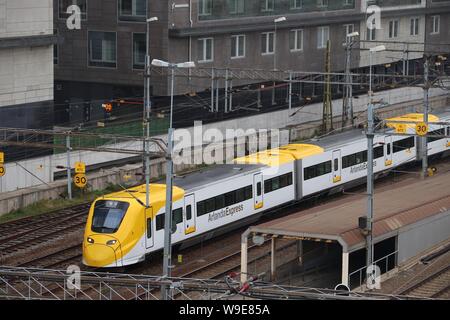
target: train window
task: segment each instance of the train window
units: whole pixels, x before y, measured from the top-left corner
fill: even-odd
[[[271,179],[268,180],[265,180],[264,185],[264,192],[266,193],[270,193],[272,190],[273,192],[272,187]]]
[[[158,231],[164,229],[164,213],[162,214],[160,214],[156,216],[156,231]]]
[[[336,159],[334,159],[334,171],[338,171],[339,167],[338,163],[339,165],[339,161],[336,157]]]
[[[220,195],[215,197],[215,210],[217,210],[221,209],[225,207],[225,195]]]
[[[197,216],[199,217],[205,214],[206,214],[205,201],[201,201],[197,203]]]
[[[253,188],[250,184],[250,186],[245,187],[245,196],[246,200],[252,199],[253,197]]]
[[[257,196],[261,196],[262,192],[262,186],[261,182],[258,182],[257,185]]]
[[[305,181],[320,176],[330,173],[331,173],[331,161],[327,161],[304,169],[304,179]]]
[[[444,139],[445,131],[444,127],[443,129],[435,130],[429,133],[431,135],[438,135],[442,137],[429,137],[428,140],[429,143],[432,142],[439,140]]]
[[[230,192],[226,194],[225,195],[225,206],[229,206],[234,204],[236,203],[235,200],[235,194],[234,192]]]
[[[96,202],[92,222],[92,231],[99,233],[114,233],[118,230],[127,211],[129,206],[129,203],[117,201],[110,201],[100,200]]]
[[[205,209],[206,209],[205,213],[213,212],[215,209],[215,198],[211,198],[211,199],[206,200]]]
[[[235,195],[236,203],[239,203],[245,201],[245,188],[240,188],[242,189],[239,189],[235,191]]]
[[[292,185],[292,173],[288,173],[281,176],[275,177],[264,181],[264,191],[266,194],[280,189],[286,187],[290,185]]]
[[[182,212],[182,208],[181,208],[174,210],[172,213],[172,224],[178,224],[182,222],[183,220]]]
[[[149,218],[147,220],[147,238],[151,238],[152,236],[152,220],[153,219]]]
[[[186,207],[186,219],[189,220],[192,218],[192,207],[193,206],[189,205],[187,206]]]
[[[272,180],[272,190],[276,190],[280,189],[280,184],[279,177],[276,177],[270,180]]]
[[[396,153],[412,148],[415,146],[415,141],[414,137],[409,137],[409,138],[396,141],[393,144],[393,152]]]
[[[384,146],[379,146],[375,148],[374,149],[374,159],[378,159],[379,158],[384,157]]]
[[[388,143],[387,146],[387,155],[390,155],[391,153],[391,143]]]

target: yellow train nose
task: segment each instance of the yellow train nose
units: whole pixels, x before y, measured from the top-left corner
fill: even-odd
[[[113,248],[106,245],[100,244],[88,244],[83,247],[83,263],[88,266],[95,267],[109,267],[118,266],[116,254]]]

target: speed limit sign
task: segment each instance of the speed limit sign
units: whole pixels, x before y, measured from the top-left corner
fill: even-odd
[[[425,136],[428,132],[428,126],[427,124],[423,122],[420,122],[416,124],[416,134],[420,136]]]
[[[4,176],[6,171],[4,165],[2,164],[0,164],[0,177],[3,177]]]
[[[73,179],[73,180],[75,184],[78,188],[84,188],[86,186],[87,182],[87,178],[85,174],[76,174]]]

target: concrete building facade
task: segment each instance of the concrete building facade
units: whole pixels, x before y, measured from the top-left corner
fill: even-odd
[[[142,97],[143,73],[145,58],[147,17],[158,17],[159,21],[150,23],[150,39],[149,48],[151,57],[173,62],[193,61],[201,68],[242,68],[270,70],[294,70],[324,72],[324,66],[327,40],[331,41],[332,71],[344,71],[345,54],[344,45],[346,34],[356,31],[360,33],[360,40],[372,39],[367,32],[366,22],[368,18],[367,9],[371,4],[381,7],[381,25],[373,41],[412,42],[406,48],[404,44],[389,44],[396,52],[386,52],[376,56],[375,64],[387,64],[421,57],[425,41],[450,42],[447,25],[450,12],[450,1],[428,0],[333,0],[187,0],[168,1],[126,0],[54,0],[55,28],[63,41],[58,47],[55,68],[56,89],[55,96],[58,103],[79,103],[124,97]],[[177,79],[176,93],[201,92],[210,88],[212,81],[192,77]],[[68,30],[66,26],[67,6],[77,4],[82,10],[81,30]],[[368,66],[368,54],[366,49],[377,42],[361,42],[362,50],[353,50],[352,68]],[[169,95],[169,82],[166,76],[152,76],[152,95],[163,96]],[[436,15],[440,16],[440,34],[431,32],[431,20]],[[398,62],[391,71],[397,73]],[[282,17],[286,19],[277,23],[276,19]],[[242,82],[233,85],[246,84]]]
[[[14,0],[0,0],[0,126],[37,128],[50,127],[53,122],[53,87],[54,83],[53,68],[53,44],[55,40],[53,33],[53,0],[18,1]]]

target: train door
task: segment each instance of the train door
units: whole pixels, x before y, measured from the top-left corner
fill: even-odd
[[[392,165],[392,136],[386,136],[384,139],[384,154],[385,166],[389,166]]]
[[[253,191],[254,201],[254,207],[255,209],[259,209],[263,207],[264,206],[263,201],[263,175],[262,173],[258,173],[254,175]]]
[[[146,245],[146,249],[152,248],[154,244],[154,229],[153,227],[154,223],[152,215],[153,210],[151,207],[145,209],[146,227],[145,241]]]
[[[334,150],[332,156],[333,154],[333,183],[337,183],[341,181],[342,180],[341,169],[342,165],[341,164],[341,150]]]
[[[191,194],[184,197],[184,211],[185,217],[184,215],[185,235],[195,232],[196,230],[195,215],[196,217],[195,206],[195,194]]]

